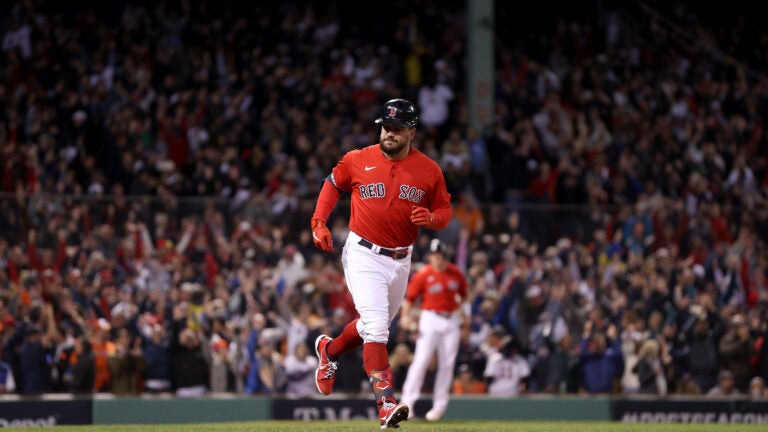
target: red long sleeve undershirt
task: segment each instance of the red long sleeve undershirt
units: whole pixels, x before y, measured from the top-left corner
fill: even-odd
[[[326,222],[331,212],[338,202],[341,195],[339,190],[328,181],[325,181],[320,191],[312,218],[313,220],[316,219]]]

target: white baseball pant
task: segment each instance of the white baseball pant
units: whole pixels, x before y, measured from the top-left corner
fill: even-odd
[[[447,318],[431,310],[421,310],[418,330],[419,334],[416,343],[413,361],[409,369],[403,386],[402,401],[412,409],[420,396],[425,375],[433,354],[437,351],[437,370],[433,392],[433,405],[432,410],[441,414],[445,412],[448,404],[455,363],[459,347],[461,318],[458,312],[453,312]]]
[[[404,299],[411,266],[411,258],[412,246],[408,246],[409,252],[407,256],[398,260],[378,253],[380,246],[374,245],[372,250],[359,244],[361,237],[355,233],[350,231],[343,249],[342,260],[346,282],[353,299],[356,309],[360,316],[357,322],[357,330],[364,342],[387,343],[389,336],[389,329],[391,322],[396,315]]]

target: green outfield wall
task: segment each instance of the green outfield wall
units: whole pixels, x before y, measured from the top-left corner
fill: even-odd
[[[377,420],[378,412],[371,398],[338,396],[301,398],[231,395],[214,395],[203,398],[182,398],[150,396],[127,398],[99,395],[89,398],[58,394],[32,397],[13,395],[0,395],[0,428],[10,426],[51,426],[69,424],[163,424],[233,422],[273,420],[336,421],[362,419]],[[768,399],[751,399],[747,396],[724,398],[671,397],[663,398],[644,397],[566,396],[527,396],[515,398],[496,398],[478,395],[474,396],[453,396],[444,418],[452,420],[486,420],[509,421],[521,420],[562,421],[604,421],[611,420],[626,423],[747,423],[768,424]],[[431,407],[431,399],[425,398],[417,402],[414,411],[417,417],[423,417]]]
[[[593,421],[610,420],[611,416],[609,397],[592,397],[588,398],[580,397],[533,397],[513,398],[465,397],[460,399],[454,399],[449,402],[449,406],[444,418],[448,419],[523,420],[588,420]]]
[[[610,401],[609,397],[555,397],[551,396],[511,398],[496,398],[485,396],[464,396],[451,398],[444,419],[479,420],[550,420],[577,421],[581,420],[600,421],[611,419]],[[328,420],[377,419],[378,413],[372,400],[365,398],[309,398],[299,399],[277,398],[273,399],[272,419],[297,420]],[[432,405],[429,398],[418,400],[414,408],[415,416],[423,418]]]
[[[266,397],[218,397],[196,398],[170,398],[149,397],[145,398],[132,398],[94,399],[92,408],[93,424],[138,424],[187,423],[204,423],[246,421],[267,420],[271,418],[271,399]]]

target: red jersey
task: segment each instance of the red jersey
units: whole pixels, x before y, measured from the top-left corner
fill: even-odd
[[[467,281],[463,274],[455,264],[449,263],[443,271],[437,271],[432,265],[428,264],[415,273],[407,288],[406,300],[413,303],[418,297],[422,297],[421,308],[439,312],[452,312],[458,309],[459,305],[456,300],[457,293],[463,300],[467,295]]]
[[[452,214],[450,198],[441,169],[434,161],[413,147],[405,158],[397,161],[389,160],[383,155],[379,144],[346,153],[334,168],[331,175],[331,181],[337,189],[351,193],[350,229],[362,237],[380,246],[393,248],[409,246],[416,241],[419,228],[410,221],[412,206],[424,207],[443,220],[449,221]]]

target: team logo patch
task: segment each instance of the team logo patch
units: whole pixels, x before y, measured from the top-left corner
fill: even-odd
[[[388,109],[387,117],[391,118],[395,118],[397,113],[397,109],[395,107],[389,106]]]

